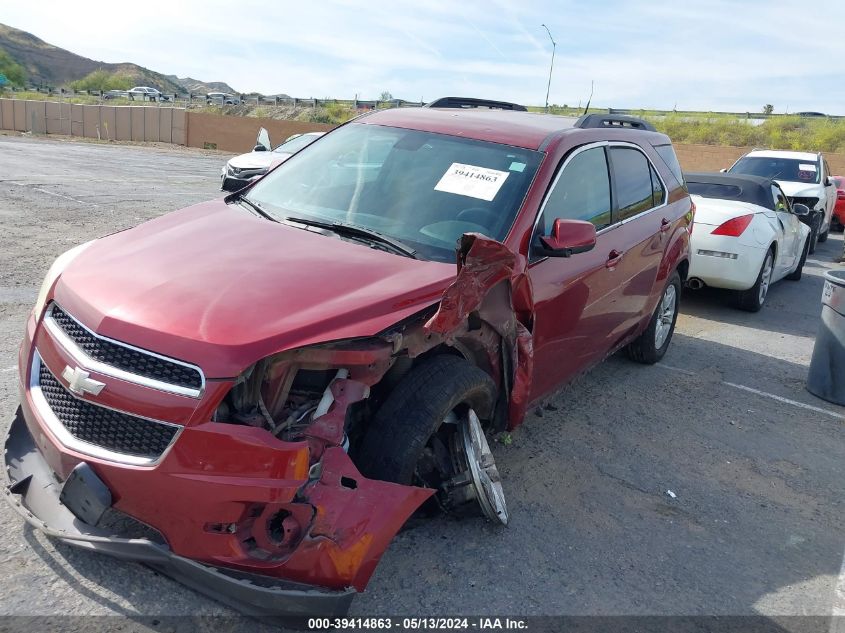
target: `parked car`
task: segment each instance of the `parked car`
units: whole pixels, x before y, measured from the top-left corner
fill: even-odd
[[[119,98],[125,99],[129,98],[128,91],[120,90],[110,90],[103,93],[103,99],[108,100]]]
[[[760,176],[776,180],[793,204],[798,203],[806,205],[810,210],[810,214],[802,219],[812,230],[809,253],[815,253],[816,243],[826,241],[830,230],[833,211],[836,201],[836,189],[831,178],[830,168],[821,153],[772,150],[755,150],[744,155],[727,171],[736,174],[744,174]]]
[[[394,533],[422,505],[438,512],[477,507],[491,522],[508,522],[504,491],[485,433],[519,426],[527,408],[620,348],[638,363],[656,363],[669,347],[687,270],[693,210],[670,139],[641,120],[612,114],[572,119],[518,111],[427,107],[380,110],[339,126],[239,193],[196,205],[74,248],[58,258],[46,275],[19,351],[20,407],[7,435],[5,455],[12,505],[28,523],[69,544],[147,563],[252,614],[343,615],[356,591],[363,590]],[[107,511],[162,535],[130,539],[97,524]]]
[[[832,179],[837,191],[836,193],[837,199],[834,207],[833,218],[834,229],[840,231],[845,230],[845,177],[839,176],[833,176]]]
[[[211,92],[206,95],[206,101],[208,105],[216,104],[223,105],[238,105],[241,103],[241,99],[237,96],[221,92]]]
[[[246,186],[256,179],[261,177],[276,165],[282,163],[295,153],[308,145],[325,133],[319,132],[311,132],[303,134],[295,134],[271,151],[269,136],[265,128],[261,128],[253,151],[232,158],[223,166],[221,176],[221,190],[228,191],[236,191]]]
[[[810,213],[809,208],[801,203],[791,204],[778,182],[769,178],[736,174],[686,173],[686,183],[696,208],[691,244],[691,259],[688,284],[693,290],[706,286],[735,290],[739,308],[756,313],[762,308],[771,284],[781,279],[800,280],[809,249],[811,229],[799,220]]]
[[[137,86],[127,91],[128,98],[132,100],[153,101],[159,101],[164,100],[164,97],[160,91],[154,88],[141,86]]]

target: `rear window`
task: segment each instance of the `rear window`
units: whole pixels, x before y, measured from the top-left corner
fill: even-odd
[[[684,185],[684,179],[681,167],[672,144],[655,146],[654,148],[658,154],[670,170],[680,184]]]
[[[692,182],[688,181],[687,186],[689,193],[708,198],[725,199],[740,199],[742,195],[742,188],[734,185],[707,183]]]
[[[841,177],[833,177],[833,181],[836,187],[839,188],[843,188],[843,182],[845,182],[845,180]]]

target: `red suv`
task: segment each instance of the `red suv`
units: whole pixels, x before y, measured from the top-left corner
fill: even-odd
[[[392,537],[415,510],[477,508],[492,521],[508,522],[503,487],[484,433],[517,427],[529,406],[622,347],[638,362],[656,363],[670,344],[687,267],[693,209],[669,138],[631,117],[589,115],[577,120],[525,112],[507,104],[451,99],[423,108],[385,110],[360,117],[327,134],[242,192],[190,207],[68,251],[50,268],[27,326],[19,357],[21,404],[7,437],[5,455],[12,503],[30,524],[71,544],[146,563],[249,614],[341,614],[364,587]]]

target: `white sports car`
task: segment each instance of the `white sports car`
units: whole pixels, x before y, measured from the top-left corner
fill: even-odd
[[[811,229],[800,220],[811,212],[804,204],[791,204],[778,183],[768,178],[727,173],[687,173],[684,178],[696,207],[691,242],[691,259],[688,281],[689,288],[697,289],[706,285],[736,291],[738,307],[753,312],[759,311],[763,305],[770,285],[780,279],[799,280],[808,252]]]

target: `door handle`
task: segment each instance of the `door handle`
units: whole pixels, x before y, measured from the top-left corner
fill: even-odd
[[[606,268],[612,268],[616,266],[621,260],[623,256],[623,252],[613,249],[609,254],[606,263]]]
[[[660,232],[664,233],[666,232],[671,228],[672,224],[670,220],[666,218],[663,218],[661,222],[660,231]]]

